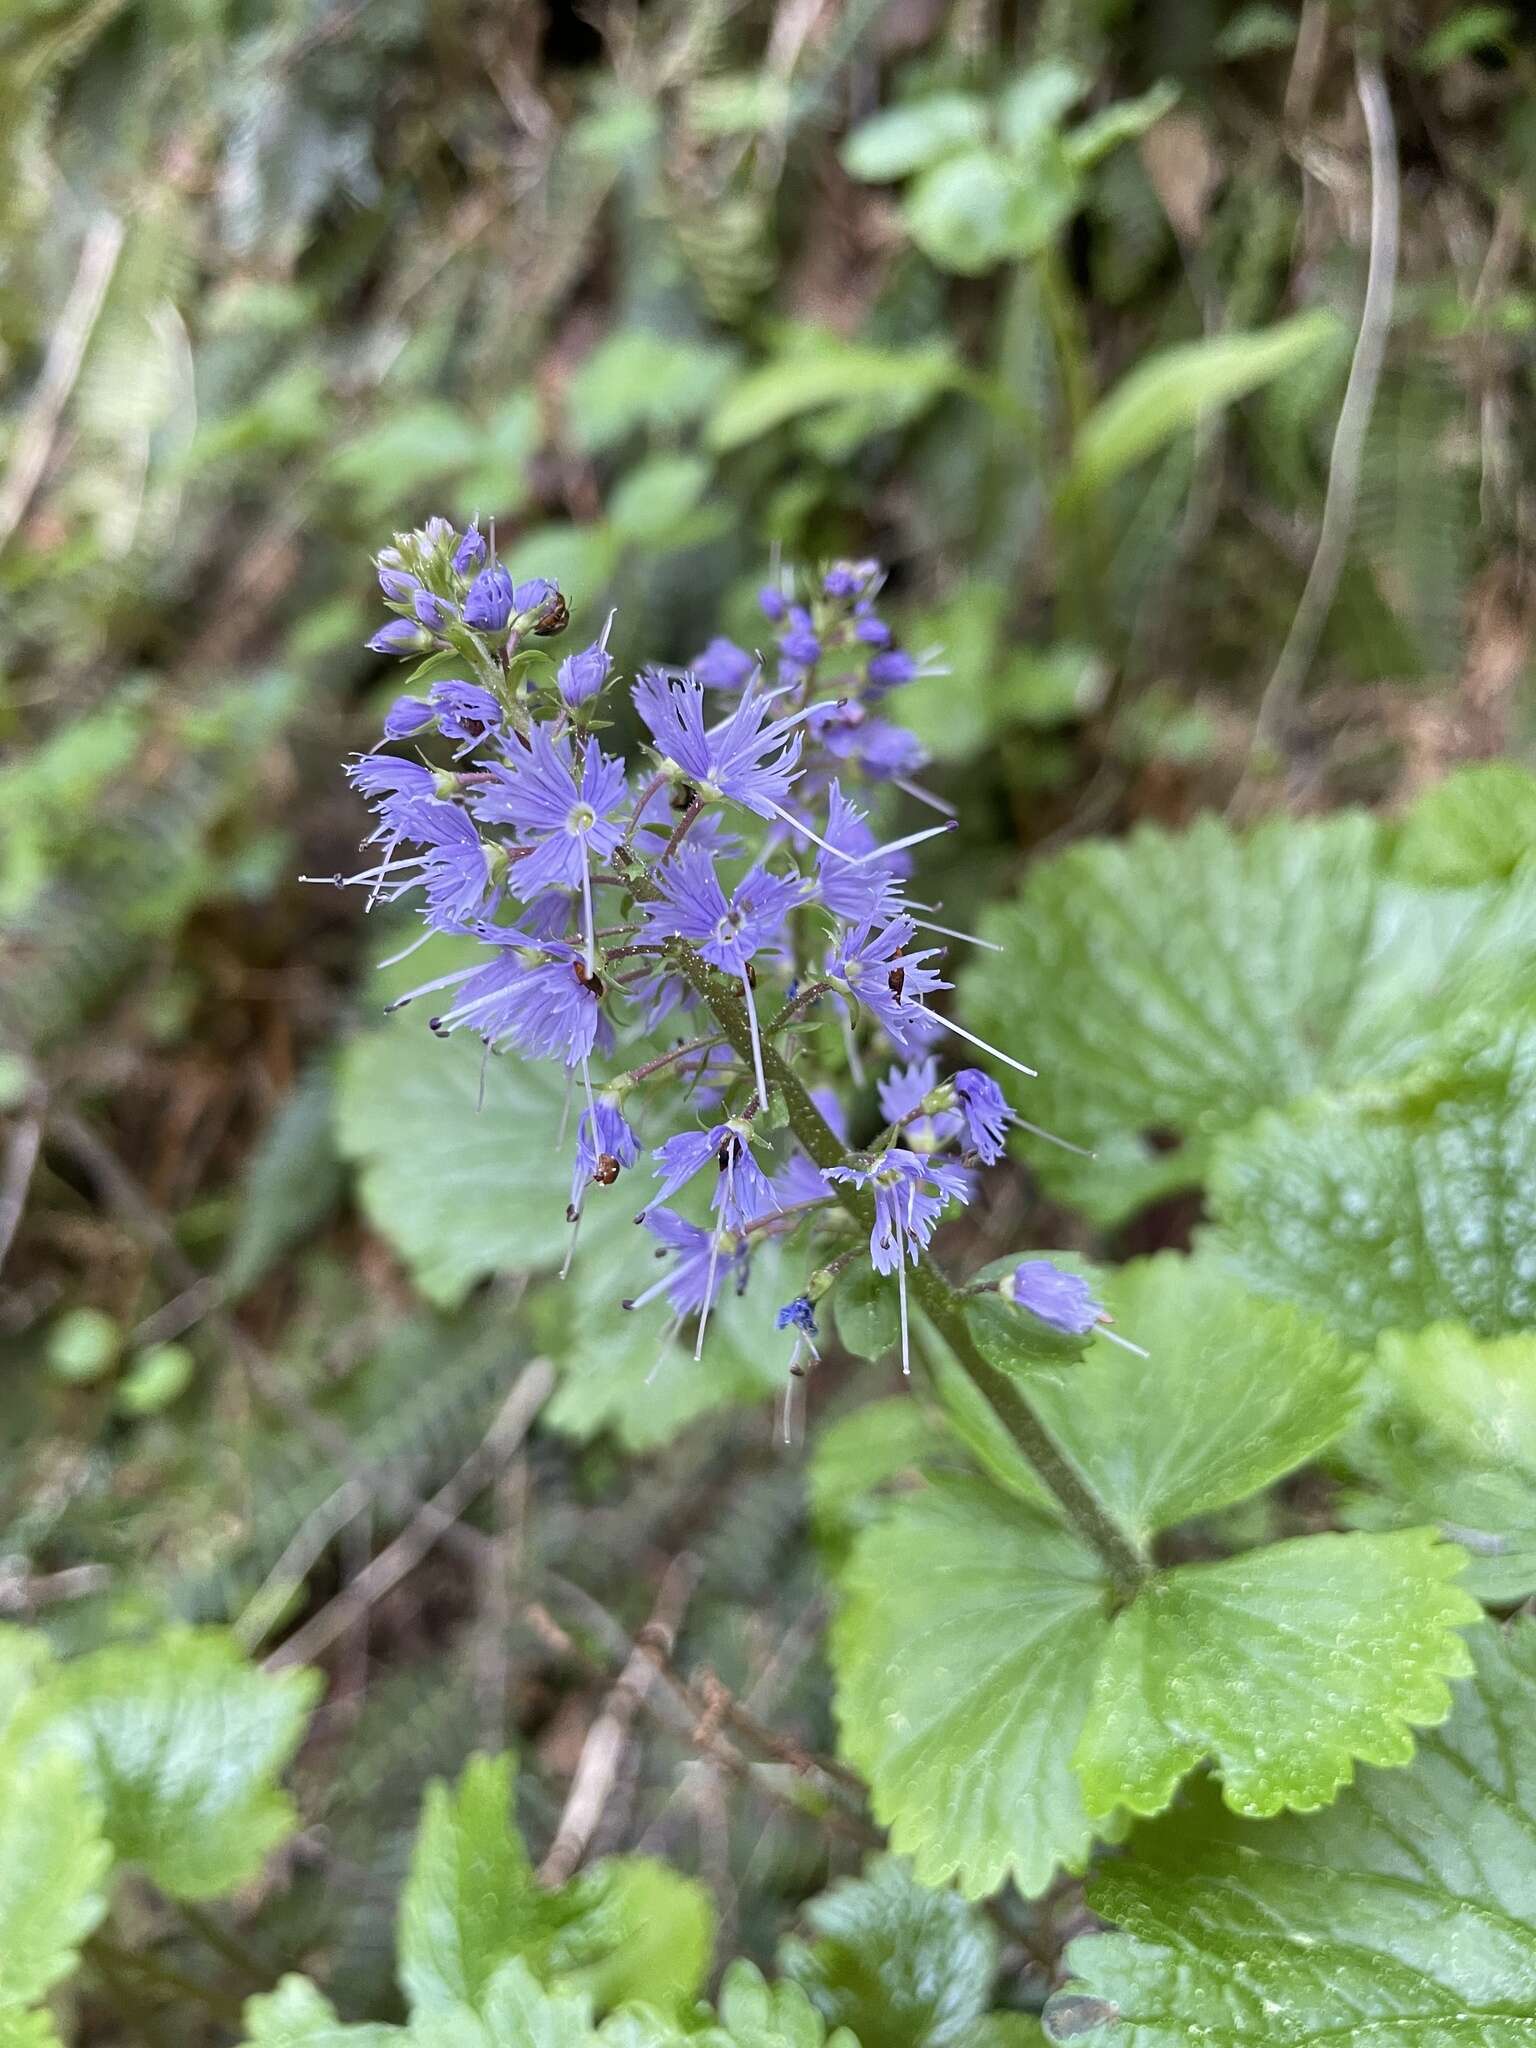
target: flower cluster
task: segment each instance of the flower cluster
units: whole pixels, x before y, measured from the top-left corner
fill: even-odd
[[[955,825],[948,806],[920,784],[925,749],[888,714],[898,691],[934,665],[904,648],[879,608],[882,572],[874,561],[835,562],[810,590],[776,582],[762,591],[763,650],[715,637],[685,669],[643,668],[618,704],[609,624],[597,641],[557,660],[546,644],[570,622],[565,594],[544,578],[514,582],[481,532],[434,519],[378,555],[378,582],[391,618],[367,644],[418,664],[385,718],[380,748],[349,761],[346,773],[375,816],[367,866],[342,880],[366,888],[370,903],[410,903],[428,929],[470,942],[473,957],[400,999],[438,995],[434,1033],[471,1032],[487,1050],[561,1062],[578,1088],[569,1215],[574,1228],[589,1197],[640,1166],[636,1092],[653,1090],[684,1124],[648,1147],[655,1184],[637,1213],[665,1270],[629,1307],[666,1295],[674,1330],[696,1319],[695,1357],[723,1289],[743,1288],[761,1241],[802,1232],[814,1252],[808,1289],[777,1317],[814,1359],[815,1303],[858,1252],[853,1215],[877,1273],[896,1276],[907,1362],[906,1272],[1020,1121],[992,1077],[972,1066],[945,1078],[934,1047],[945,1032],[980,1045],[931,1002],[950,986],[933,933],[958,939],[908,896],[912,846]],[[867,1147],[849,1147],[842,1104],[801,1077],[817,1052],[836,1045],[856,1081],[864,1054],[885,1044],[897,1058],[877,1087],[885,1127]],[[873,820],[897,790],[941,813],[940,822],[881,842]],[[599,738],[631,712],[643,730],[640,760],[628,764]],[[989,1046],[1000,1064],[1032,1071]]]

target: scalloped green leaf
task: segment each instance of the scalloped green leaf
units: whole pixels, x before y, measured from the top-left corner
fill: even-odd
[[[1397,1088],[1308,1106],[1291,1117],[1267,1116],[1220,1147],[1210,1190],[1217,1246],[1251,1286],[1329,1319],[1347,1340],[1369,1346],[1381,1332],[1457,1318],[1487,1337],[1536,1322],[1536,1029],[1509,1029],[1491,1039],[1473,1029],[1464,1054],[1453,1044],[1442,1059]]]
[[[1536,1592],[1536,1335],[1524,1333],[1482,1340],[1461,1324],[1442,1323],[1414,1333],[1388,1333],[1377,1347],[1374,1378],[1376,1402],[1368,1421],[1347,1440],[1346,1453],[1365,1488],[1342,1504],[1346,1517],[1358,1526],[1379,1528],[1431,1521],[1470,1553],[1463,1583],[1487,1603],[1514,1604]]]
[[[1213,1260],[1166,1253],[1107,1273],[1099,1284],[1117,1329],[1151,1353],[1144,1361],[1098,1334],[1081,1364],[1037,1367],[1026,1376],[1031,1400],[1122,1527],[1136,1539],[1245,1498],[1316,1455],[1346,1429],[1357,1406],[1360,1368],[1325,1324],[1287,1308],[1259,1301]]]
[[[511,1754],[471,1756],[454,1786],[437,1779],[426,1786],[409,1872],[400,1900],[397,1942],[399,1979],[414,2010],[458,2002],[473,2004],[508,1956],[546,1945],[554,1918],[552,1895],[540,1891],[510,1808],[517,1764]]]
[[[1157,1572],[1118,1616],[1087,1550],[1033,1508],[979,1480],[945,1479],[898,1501],[854,1544],[831,1641],[842,1749],[870,1783],[873,1808],[925,1884],[956,1878],[967,1896],[984,1896],[1010,1877],[1026,1894],[1043,1890],[1058,1866],[1079,1867],[1120,1806],[1149,1812],[1171,1798],[1181,1776],[1209,1755],[1223,1773],[1228,1800],[1249,1812],[1316,1803],[1347,1776],[1352,1758],[1411,1754],[1410,1722],[1434,1722],[1450,1704],[1442,1679],[1466,1668],[1457,1627],[1480,1614],[1475,1602],[1446,1583],[1463,1558],[1429,1533],[1308,1537],[1217,1564]]]
[[[1158,1574],[1114,1622],[1074,1761],[1091,1812],[1107,1814],[1119,1805],[1147,1815],[1166,1807],[1182,1777],[1209,1756],[1221,1774],[1224,1798],[1236,1811],[1253,1816],[1318,1807],[1348,1781],[1356,1759],[1382,1766],[1407,1763],[1414,1752],[1413,1727],[1440,1722],[1451,1709],[1447,1680],[1472,1668],[1457,1628],[1481,1619],[1479,1604],[1450,1582],[1466,1560],[1429,1529],[1391,1535],[1323,1534],[1283,1542],[1217,1563],[1180,1566]]]
[[[722,2037],[736,2048],[824,2048],[860,2048],[853,2035],[840,2026],[829,2032],[825,2019],[802,1986],[793,1981],[769,1982],[751,1962],[739,1958],[727,1968],[722,1982],[717,2027],[708,2031],[711,2048],[722,2048]],[[878,2041],[869,2041],[863,2048],[880,2048]]]
[[[842,1751],[869,1781],[874,1811],[924,1883],[941,1884],[958,1871],[967,1896],[985,1896],[1011,1876],[1027,1894],[1044,1889],[1058,1865],[1081,1866],[1091,1844],[1092,1826],[1070,1763],[1108,1631],[1108,1598],[1092,1556],[1048,1519],[981,1481],[948,1478],[901,1502],[858,1539],[842,1579],[843,1600],[831,1637]]]
[[[1195,2038],[1219,2048],[1251,2043],[1392,2044],[1392,2048],[1522,2048],[1536,2026],[1536,1623],[1524,1619],[1507,1635],[1485,1626],[1470,1638],[1476,1668],[1443,1727],[1422,1737],[1411,1769],[1366,1772],[1324,1813],[1255,1824],[1234,1819],[1207,1799],[1135,1834],[1129,1854],[1104,1867],[1089,1886],[1089,1903],[1120,1931],[1080,1939],[1067,1952],[1075,1980],[1047,2007],[1047,2029],[1054,2039],[1106,2048],[1185,2048]]]
[[[801,1917],[813,1940],[789,1939],[780,1946],[780,1967],[805,1990],[828,2023],[850,2027],[864,2048],[955,2048],[974,2043],[991,2004],[998,1959],[997,1933],[978,1911],[950,1890],[930,1890],[915,1881],[908,1867],[897,1858],[875,1857],[860,1878],[840,1882],[802,1908]]]
[[[1026,1104],[1030,1119],[1096,1151],[1090,1161],[1018,1140],[1049,1184],[1101,1221],[1114,1222],[1156,1196],[1198,1185],[1208,1172],[1212,1143],[1256,1115],[1317,1091],[1402,1072],[1429,1049],[1444,1023],[1483,1001],[1511,1014],[1510,985],[1536,987],[1536,875],[1504,887],[1452,890],[1419,887],[1385,873],[1378,862],[1379,827],[1360,814],[1314,822],[1270,821],[1244,837],[1207,818],[1180,835],[1145,827],[1122,842],[1086,844],[1034,869],[1018,901],[989,915],[983,931],[1007,949],[966,969],[960,985],[969,1022],[1041,1069]]]
[[[1444,887],[1506,879],[1536,851],[1536,775],[1513,761],[1485,761],[1459,768],[1417,800],[1397,826],[1390,859],[1396,872],[1413,881]]]
[[[360,1201],[370,1221],[404,1258],[422,1295],[440,1307],[455,1307],[489,1274],[546,1267],[562,1258],[570,1229],[563,1219],[569,1196],[568,1157],[556,1143],[562,1103],[561,1085],[532,1063],[510,1058],[482,1061],[481,1048],[465,1039],[435,1040],[413,1014],[355,1038],[341,1053],[337,1082],[336,1129],[338,1148],[357,1167]]]
[[[485,1986],[478,2008],[459,2003],[439,2006],[413,2017],[407,2036],[408,2048],[590,2048],[595,2039],[589,2002],[581,1993],[543,1988],[524,1960],[515,1957],[502,1965]]]
[[[713,1911],[698,1883],[649,1858],[621,1857],[597,1863],[555,1890],[539,1886],[513,1816],[514,1757],[471,1756],[455,1785],[429,1783],[398,1919],[399,1979],[417,2013],[459,2005],[478,2006],[507,1959],[520,1955],[541,1979],[563,1982],[601,2008],[635,1998],[682,2003],[698,1994],[707,1973],[713,1942]]]
[[[341,2021],[330,2003],[310,1980],[293,1973],[282,1978],[274,1991],[250,1998],[244,2007],[245,2048],[406,2048],[407,2036],[402,2028],[379,2024],[350,2025]]]
[[[34,1769],[51,1754],[75,1758],[88,1791],[103,1811],[102,1829],[118,1859],[141,1866],[171,1896],[195,1900],[233,1890],[256,1874],[268,1853],[293,1830],[297,1815],[277,1780],[298,1747],[321,1684],[318,1673],[302,1670],[270,1674],[248,1665],[230,1636],[213,1628],[170,1632],[148,1643],[108,1647],[57,1668],[20,1707],[13,1736]]]
[[[987,130],[987,108],[976,95],[957,92],[939,92],[883,110],[862,121],[841,146],[840,158],[849,175],[863,182],[880,183],[902,178],[945,156],[982,140]]]
[[[104,1884],[112,1852],[101,1832],[101,1805],[91,1795],[77,1759],[61,1753],[25,1759],[12,1755],[0,1762],[0,2008],[37,2002],[74,1968],[80,1942],[96,1927],[106,1910]]]

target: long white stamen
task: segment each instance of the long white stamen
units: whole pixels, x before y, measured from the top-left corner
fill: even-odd
[[[1038,1071],[1013,1058],[938,1012],[925,1010],[924,1013],[943,1028],[956,1034],[1025,1076],[1033,1078],[1038,1077]]]
[[[1150,1359],[1150,1353],[1142,1347],[1100,1324],[1097,1328],[1096,1334],[1145,1360]]]
[[[794,1359],[792,1359],[790,1372],[787,1376],[783,1395],[781,1428],[783,1444],[791,1448],[793,1441],[791,1425],[794,1393],[797,1382],[793,1372]],[[798,1348],[794,1356],[798,1357]]]
[[[749,1021],[758,1113],[764,1114],[768,1107],[768,1091],[764,1072],[760,1037],[753,990],[749,974],[744,967],[741,978]]]
[[[863,1087],[866,1075],[858,1049],[851,1016],[847,1009],[843,1007],[840,1019],[849,1069],[856,1086]]]
[[[920,928],[982,948],[1002,954],[1006,949],[1000,944],[943,924],[920,918],[913,918],[913,922]]]
[[[399,964],[419,950],[439,934],[429,928],[422,935],[396,954],[377,963],[376,971],[383,971]]]
[[[852,864],[861,865],[883,858],[957,829],[957,823],[953,818],[943,824],[912,833],[896,840],[873,848],[862,854],[852,857]]]
[[[696,1363],[701,1361],[705,1335],[713,1303],[722,1231],[718,1226],[712,1234],[710,1259],[707,1271],[705,1299],[701,1310],[693,1356]],[[731,1204],[732,1166],[728,1159],[726,1172],[727,1184],[726,1206]]]
[[[422,996],[462,982],[477,972],[482,963],[445,973],[392,1000],[386,1007],[385,1014],[391,1014]]]
[[[1015,1115],[1014,1120],[1018,1127],[1043,1140],[1077,1156],[1092,1159],[1098,1156],[1092,1149],[1080,1146]]]
[[[492,1049],[490,1041],[484,1040],[479,1074],[476,1109],[477,1114],[482,1113],[484,1108],[486,1083],[488,1064]]]
[[[581,1070],[586,1099],[590,1141],[595,1154],[598,1148],[598,1123],[590,1075],[589,1057],[584,1052],[581,1062]]]
[[[636,1296],[628,1299],[622,1305],[627,1311],[637,1311],[648,1305],[671,1284],[673,1274],[669,1271]]]
[[[653,1382],[666,1359],[681,1326],[683,1318],[678,1314],[669,1319],[664,1327],[661,1346],[656,1359],[646,1377],[644,1383],[647,1387]]]
[[[905,1242],[898,1232],[898,1291],[900,1322],[900,1334],[903,1376],[910,1376],[909,1336],[907,1298],[905,1275],[906,1251]]]
[[[617,607],[610,610],[597,643],[606,653],[610,633],[617,615]]]
[[[596,972],[597,958],[590,864],[590,848],[583,836],[582,882],[585,948],[585,964],[589,974]]]
[[[573,1261],[584,1210],[579,1209],[573,1221],[570,1238],[565,1256],[558,1277],[563,1281],[568,1277]]]
[[[847,864],[855,864],[855,858],[829,842],[808,825],[797,819],[771,799],[765,799],[771,810],[797,833],[802,835]]]
[[[950,818],[959,816],[956,807],[923,786],[901,777],[891,777],[893,785],[916,800]]]

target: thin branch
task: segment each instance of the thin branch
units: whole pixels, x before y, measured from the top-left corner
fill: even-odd
[[[41,1146],[44,1118],[41,1104],[21,1113],[14,1125],[6,1145],[3,1165],[0,1169],[0,1267],[3,1267],[23,1215]]]
[[[1389,98],[1379,60],[1361,46],[1355,58],[1356,87],[1368,138],[1371,177],[1369,262],[1360,326],[1333,443],[1323,514],[1315,554],[1291,627],[1259,706],[1248,763],[1283,740],[1337,594],[1354,529],[1364,449],[1391,326],[1399,243],[1400,197],[1395,131]]]
[[[51,336],[41,373],[16,432],[11,459],[0,488],[0,549],[4,548],[18,527],[48,467],[59,422],[77,379],[119,257],[125,233],[123,222],[109,213],[94,220],[85,238],[73,283]]]
[[[685,1613],[703,1569],[698,1559],[686,1552],[674,1560],[663,1579],[651,1617],[639,1634],[617,1682],[588,1732],[553,1841],[537,1873],[541,1882],[552,1887],[565,1883],[579,1867],[609,1801],[633,1721],[663,1662],[670,1658]]]
[[[264,1661],[270,1671],[312,1661],[414,1569],[442,1537],[445,1526],[455,1525],[479,1493],[488,1485],[524,1438],[554,1384],[554,1371],[547,1359],[531,1362],[519,1377],[482,1443],[428,1502],[424,1502],[403,1531],[366,1568]]]

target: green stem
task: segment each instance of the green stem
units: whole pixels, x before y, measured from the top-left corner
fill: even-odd
[[[1099,1556],[1118,1596],[1128,1601],[1148,1575],[1148,1565],[1051,1434],[1013,1378],[989,1362],[974,1342],[966,1316],[964,1298],[925,1257],[916,1269],[913,1286],[920,1305],[961,1366],[993,1408],[1018,1447],[1055,1498],[1064,1516]],[[822,1169],[842,1164],[846,1151],[774,1044],[763,1043],[764,1076],[783,1098],[792,1131],[812,1161]],[[744,1060],[750,1061],[750,1033],[743,1000],[732,984],[687,947],[678,944],[675,955],[682,973],[710,1008],[728,1040]],[[845,1208],[867,1229],[873,1227],[874,1205],[869,1192],[841,1184],[836,1190]]]

